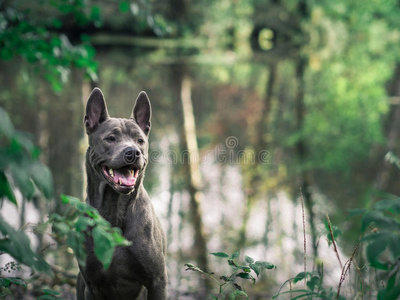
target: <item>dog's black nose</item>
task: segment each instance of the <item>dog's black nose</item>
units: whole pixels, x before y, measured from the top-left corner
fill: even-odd
[[[124,158],[127,163],[131,163],[135,162],[135,161],[140,155],[141,154],[139,150],[134,148],[135,147],[127,147],[124,153]]]

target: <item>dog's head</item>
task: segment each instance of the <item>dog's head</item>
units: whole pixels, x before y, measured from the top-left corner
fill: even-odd
[[[149,99],[145,92],[139,93],[129,119],[119,118],[112,118],[109,116],[105,100],[103,94],[100,89],[94,88],[88,99],[86,107],[86,114],[84,118],[84,122],[89,139],[89,162],[97,175],[103,180],[107,182],[116,192],[123,194],[128,194],[135,190],[143,177],[144,171],[147,164],[148,150],[148,137],[151,125],[151,107]]]

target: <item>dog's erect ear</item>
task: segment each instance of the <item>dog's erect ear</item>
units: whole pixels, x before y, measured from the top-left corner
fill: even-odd
[[[84,118],[84,123],[88,134],[94,131],[94,130],[98,125],[106,120],[109,116],[105,100],[102,91],[98,88],[94,88],[88,98],[86,106],[86,114]]]
[[[132,111],[131,118],[135,120],[136,122],[146,135],[148,135],[151,127],[151,121],[150,123],[151,115],[151,108],[150,101],[147,95],[144,91],[143,91],[139,93]]]

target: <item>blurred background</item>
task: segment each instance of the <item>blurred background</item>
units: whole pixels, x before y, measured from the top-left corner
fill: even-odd
[[[304,203],[308,270],[314,270],[323,264],[326,283],[336,286],[342,270],[327,240],[326,214],[341,231],[337,239],[340,256],[349,258],[360,235],[359,218],[349,218],[348,209],[369,208],[383,193],[400,194],[399,170],[386,159],[400,152],[400,5],[398,1],[216,0],[212,1],[172,0],[97,0],[0,0],[0,106],[6,110],[16,128],[28,132],[41,150],[41,161],[50,167],[54,182],[54,198],[51,202],[38,197],[31,203],[18,194],[18,208],[4,202],[0,214],[17,228],[44,220],[49,213],[63,211],[59,194],[71,195],[84,200],[85,194],[84,154],[88,145],[82,121],[87,97],[94,86],[100,87],[105,95],[110,115],[116,117],[129,117],[139,91],[146,91],[152,103],[153,115],[150,137],[150,162],[144,183],[163,225],[168,241],[169,299],[206,299],[203,277],[184,268],[184,263],[191,263],[222,276],[231,266],[208,253],[221,251],[230,254],[240,250],[240,261],[245,255],[273,263],[278,268],[263,271],[254,286],[247,283],[246,290],[252,299],[270,299],[285,281],[303,270],[304,250],[302,201]],[[32,233],[32,243],[38,250],[46,247],[46,255],[68,275],[77,273],[77,265],[70,248],[53,244],[47,238],[38,238]],[[35,282],[63,291],[64,299],[73,299],[74,278],[60,275],[56,281]],[[348,294],[352,296],[354,281],[344,283]]]

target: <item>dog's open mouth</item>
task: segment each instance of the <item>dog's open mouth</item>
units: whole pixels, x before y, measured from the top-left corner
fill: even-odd
[[[139,174],[139,169],[135,168],[133,165],[129,165],[124,167],[116,169],[113,169],[109,167],[105,166],[103,166],[103,172],[107,179],[113,183],[117,186],[119,186],[123,188],[132,188],[135,184]]]

